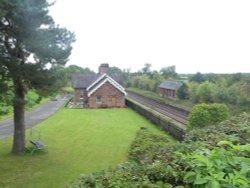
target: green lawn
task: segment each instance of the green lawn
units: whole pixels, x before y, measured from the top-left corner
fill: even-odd
[[[134,138],[137,131],[141,126],[146,127],[156,133],[165,134],[148,121],[130,109],[95,109],[91,110],[75,109],[62,109],[47,120],[37,126],[42,132],[42,140],[47,146],[47,153],[43,152],[38,152],[31,156],[28,154],[24,154],[16,156],[10,153],[12,138],[8,138],[0,141],[0,187],[17,188],[37,188],[35,187],[47,188],[66,187],[67,184],[79,177],[80,173],[88,173],[112,167],[126,160],[129,147]],[[27,138],[29,133],[27,130]]]

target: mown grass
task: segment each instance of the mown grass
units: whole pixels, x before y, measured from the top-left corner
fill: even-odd
[[[7,138],[0,141],[0,187],[36,188],[36,187],[47,188],[67,187],[68,183],[75,180],[82,173],[89,173],[113,167],[122,162],[126,161],[129,148],[135,137],[136,133],[141,127],[145,127],[157,134],[167,135],[141,116],[129,109],[65,109],[61,109],[56,114],[37,126],[36,129],[42,130],[42,140],[47,146],[47,152],[36,152],[32,157],[28,153],[20,155],[14,155],[10,154],[12,138]],[[26,132],[28,137],[29,130]]]

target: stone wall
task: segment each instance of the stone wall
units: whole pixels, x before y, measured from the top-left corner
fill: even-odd
[[[183,140],[185,133],[186,127],[183,125],[179,124],[171,119],[157,112],[152,109],[138,103],[128,98],[126,98],[126,105],[128,106],[139,113],[164,130],[169,133],[175,138],[180,141]]]

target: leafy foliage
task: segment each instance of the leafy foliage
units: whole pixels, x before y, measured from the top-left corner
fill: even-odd
[[[200,72],[198,72],[190,78],[189,81],[192,81],[200,83],[204,81],[205,80],[203,76]]]
[[[167,66],[169,67],[165,67],[160,70],[160,72],[165,79],[176,79],[178,75],[176,72],[176,67],[174,66]]]
[[[188,91],[189,99],[195,103],[224,103],[228,105],[232,105],[232,110],[235,111],[235,109],[241,109],[249,111],[250,101],[249,97],[250,87],[250,79],[249,74],[245,74],[245,75],[237,73],[237,74],[222,75],[208,74],[204,74],[204,81],[201,83],[195,82],[197,81],[191,80],[188,84]]]
[[[29,89],[34,89],[41,95],[47,95],[56,90],[55,77],[47,67],[49,65],[65,65],[71,52],[72,48],[71,44],[75,39],[74,33],[70,32],[65,28],[61,28],[55,24],[51,16],[48,14],[51,4],[45,0],[40,0],[39,2],[32,0],[3,0],[0,5],[0,29],[0,83],[5,86],[5,93],[9,90],[13,90],[14,128],[14,140],[12,151],[14,153],[22,153],[25,149],[25,128],[24,115],[25,95]],[[8,87],[8,81],[13,81],[13,88]]]
[[[212,188],[222,188],[235,187],[248,188],[250,185],[250,159],[249,161],[250,153],[250,144],[244,145],[234,145],[230,142],[226,141],[220,141],[218,144],[219,147],[215,147],[214,149],[199,149],[195,151],[190,154],[183,154],[179,153],[181,157],[185,160],[185,164],[187,171],[188,171],[184,177],[184,182],[185,182],[194,188],[201,188],[205,187]]]
[[[184,84],[177,90],[177,95],[179,99],[188,99],[188,87],[186,83],[182,83]]]
[[[227,106],[224,104],[215,104],[217,103],[212,104],[208,104],[202,103],[204,104],[199,104],[194,106],[189,116],[189,125],[192,127],[203,127],[212,124],[218,123],[222,121],[227,119],[229,115],[229,112]]]
[[[4,98],[6,98],[0,102],[0,119],[3,118],[7,117],[11,115],[12,115],[13,111],[12,100],[13,102],[13,94],[10,90],[8,93],[7,92]],[[39,94],[35,92],[37,91],[32,90],[28,91],[25,97],[25,110],[28,110],[34,107],[38,104],[40,104],[43,99],[47,99],[40,96],[39,95]]]
[[[213,188],[240,187],[245,188],[250,186],[250,147],[248,135],[250,130],[250,114],[242,114],[241,116],[235,117],[216,125],[199,129],[193,129],[187,134],[185,140],[181,143],[175,143],[171,142],[164,137],[150,133],[147,129],[142,129],[138,132],[134,142],[131,146],[129,157],[129,161],[123,164],[118,165],[116,168],[107,170],[89,175],[81,175],[78,181],[74,182],[70,187],[104,187],[108,188],[119,187],[143,187],[158,188],[162,187],[169,188]]]
[[[144,161],[153,161],[155,153],[157,152],[159,148],[166,147],[169,143],[170,142],[168,138],[165,136],[163,136],[155,135],[151,133],[144,128],[140,128],[142,129],[137,133],[136,138],[136,139],[131,146],[130,153],[130,158],[135,161],[137,162],[144,163]]]

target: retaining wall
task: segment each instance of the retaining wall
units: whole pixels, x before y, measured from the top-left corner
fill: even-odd
[[[186,128],[186,126],[178,123],[171,119],[155,111],[151,108],[145,106],[129,98],[126,98],[126,105],[128,106],[139,113],[164,130],[169,133],[175,138],[180,141],[183,140],[185,134]]]

